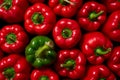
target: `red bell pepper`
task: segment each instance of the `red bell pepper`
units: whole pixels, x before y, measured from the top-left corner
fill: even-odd
[[[111,41],[105,36],[100,32],[92,32],[84,34],[84,35],[82,39],[82,43],[81,41],[80,47],[82,51],[87,58],[89,62],[89,63],[94,64],[102,64],[107,58],[108,60],[108,58],[111,54],[111,52],[113,45]]]
[[[97,2],[91,1],[93,2],[87,2],[82,6],[78,12],[77,19],[82,28],[86,30],[87,31],[95,31],[99,29],[101,25],[105,22],[106,18],[106,10],[105,6]]]
[[[101,0],[101,4],[102,3],[106,6],[108,14],[109,13],[111,13],[115,11],[120,10],[120,0]]]
[[[31,76],[31,80],[59,80],[59,77],[58,76],[53,70],[45,68],[46,69],[36,69],[32,71]]]
[[[111,54],[109,61],[108,59],[108,66],[113,72],[119,76],[120,76],[120,46],[117,46],[116,48],[115,46],[112,52],[112,56]]]
[[[54,13],[55,13],[60,16],[64,17],[69,18],[73,17],[76,13],[79,7],[83,6],[82,5],[83,0],[49,0],[49,1],[48,5],[53,9]]]
[[[27,0],[31,3],[34,4],[40,2],[42,3],[46,0]]]
[[[23,51],[28,42],[29,41],[28,36],[24,30],[20,25],[16,24],[14,25],[7,25],[2,28],[0,32],[0,47],[4,52],[9,53],[19,53]]]
[[[29,64],[24,57],[16,54],[12,54],[10,55],[5,57],[1,60],[0,61],[0,80],[29,80],[29,79],[31,68]]]
[[[50,8],[46,5],[42,3],[37,3],[35,4],[27,9],[27,10],[25,14],[25,20],[24,24],[25,28],[30,34],[39,35],[45,35],[49,33],[53,28],[55,23],[56,23],[56,17],[52,10],[50,9],[52,8]]]
[[[90,66],[87,71],[86,75],[83,80],[116,80],[116,77],[115,76],[106,66],[102,65],[98,65],[94,66]]]
[[[55,69],[58,73],[59,75],[63,77],[67,77],[73,79],[79,79],[83,77],[85,72],[86,66],[85,68],[86,63],[86,59],[85,56],[81,53],[82,52],[76,49],[72,49],[70,50],[60,50],[58,53],[57,60],[55,64]]]
[[[80,27],[77,22],[71,19],[64,18],[62,19],[61,19],[58,21],[53,29],[53,37],[55,42],[60,48],[64,49],[73,48],[79,41],[81,37],[81,32]]]
[[[103,33],[108,36],[111,40],[118,42],[120,42],[120,29],[119,31],[120,23],[120,10],[113,12],[108,18],[108,19],[104,25],[102,31],[103,29]]]
[[[0,18],[1,18],[7,22],[10,23],[17,23],[22,21],[23,19],[24,21],[24,14],[27,8],[28,8],[28,4],[27,0],[0,0]]]

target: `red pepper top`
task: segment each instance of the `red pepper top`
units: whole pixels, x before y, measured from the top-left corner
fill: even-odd
[[[4,52],[9,53],[19,53],[23,51],[29,40],[27,33],[26,33],[22,27],[23,26],[17,25],[19,24],[16,24],[12,25],[7,25],[2,28],[0,32],[0,47]]]
[[[95,66],[91,66],[89,67],[87,72],[86,75],[83,80],[116,80],[116,77],[115,76],[106,66],[102,65],[97,65]]]
[[[16,23],[21,22],[24,18],[24,14],[27,8],[28,8],[28,4],[27,0],[0,0],[0,18],[4,19],[6,22],[11,23]]]
[[[24,57],[20,56],[21,55],[12,54],[8,56],[3,58],[0,62],[0,80],[29,80],[30,72],[31,68],[29,64]]]
[[[52,70],[47,68],[43,69],[36,69],[32,71],[31,76],[31,80],[59,80],[59,78],[57,74]]]
[[[90,63],[93,64],[100,64],[104,62],[111,54],[111,51],[113,46],[111,41],[105,36],[100,32],[89,32],[91,33],[87,33],[83,36],[82,41],[80,45],[80,47],[82,51],[85,55]]]
[[[49,33],[53,28],[55,23],[56,23],[56,17],[54,13],[51,8],[50,8],[46,5],[42,3],[37,3],[28,8],[25,14],[25,18],[23,19],[25,19],[24,24],[25,28],[30,34],[37,35],[45,35]]]
[[[83,0],[49,0],[49,5],[53,10],[56,14],[60,16],[69,18],[74,16],[77,11],[78,8],[81,7]]]
[[[117,46],[116,48],[115,46],[112,52],[112,56],[111,54],[109,61],[108,59],[108,65],[111,70],[116,74],[119,76],[120,76],[120,46]]]
[[[80,40],[81,38],[81,32],[79,24],[74,20],[65,18],[61,19],[58,21],[53,29],[53,34],[52,32],[55,43],[61,48],[64,49],[69,49],[75,47]]]
[[[101,25],[105,22],[106,18],[106,10],[105,6],[99,3],[93,1],[91,2],[87,2],[82,6],[78,12],[78,14],[77,18],[79,23],[82,28],[88,31],[94,31],[98,30]]]
[[[86,61],[85,57],[80,51],[76,49],[71,49],[73,50],[61,50],[58,52],[57,61],[55,64],[55,68],[59,75],[65,77],[67,77],[73,79],[78,79],[83,77],[85,72],[86,66],[85,68]]]

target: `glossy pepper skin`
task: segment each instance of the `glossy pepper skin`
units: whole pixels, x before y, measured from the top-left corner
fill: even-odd
[[[84,1],[81,0],[49,0],[48,5],[53,9],[54,13],[60,16],[64,17],[69,18],[73,17],[76,13],[78,9],[78,8],[82,6],[82,2]]]
[[[2,28],[0,31],[0,48],[5,52],[9,54],[14,53],[21,53],[23,51],[29,40],[27,33],[26,33],[22,27],[23,26],[21,26],[18,24],[15,24],[11,25],[7,25],[3,27]]]
[[[32,71],[31,76],[31,80],[59,80],[59,77],[58,76],[53,70],[45,68],[46,69],[36,69]]]
[[[53,41],[49,38],[45,36],[35,36],[30,42],[27,46],[25,50],[25,52],[26,58],[29,63],[31,63],[32,66],[36,68],[40,68],[44,66],[47,66],[51,64],[55,61],[56,57],[56,52],[54,50],[54,45]]]
[[[29,2],[33,4],[41,2],[39,3],[42,3],[46,0],[28,0]]]
[[[15,54],[11,54],[11,55],[5,57],[1,60],[0,61],[0,80],[29,80],[30,73],[31,69],[31,67],[27,61],[26,61],[25,57]]]
[[[92,1],[90,2],[86,2],[79,10],[77,16],[78,23],[82,26],[80,27],[87,31],[95,31],[99,29],[101,25],[105,22],[106,18],[106,10],[105,6],[97,2]]]
[[[81,37],[81,32],[79,24],[75,21],[71,19],[70,19],[65,18],[61,19],[58,21],[53,29],[53,37],[55,42],[60,48],[65,49],[73,48],[75,45],[76,47],[76,45],[79,41]]]
[[[37,35],[45,35],[49,33],[53,28],[55,23],[56,23],[56,17],[51,8],[50,8],[46,5],[42,3],[37,3],[28,8],[25,14],[25,18],[23,19],[25,19],[24,24],[25,28],[30,34]]]
[[[112,52],[112,56],[111,54],[109,61],[108,59],[108,66],[113,72],[119,76],[120,76],[120,46],[116,46],[116,48],[115,46]]]
[[[111,51],[113,46],[112,42],[102,33],[100,32],[92,32],[84,34],[84,36],[83,37],[80,45],[80,49],[81,49],[83,53],[86,57],[88,59],[89,63],[94,64],[101,64],[107,59],[109,59],[107,58],[111,55]]]
[[[110,38],[112,40],[118,42],[120,42],[120,32],[119,28],[120,24],[120,10],[119,10],[117,11],[116,11],[110,14],[110,17],[109,15],[108,19],[104,25],[102,30],[104,34]]]
[[[104,65],[96,65],[94,66],[90,66],[87,71],[86,75],[83,80],[116,80],[116,78],[114,74]]]
[[[82,54],[80,50],[76,49],[72,49],[70,50],[61,50],[58,52],[57,59],[55,64],[55,68],[56,72],[58,72],[59,75],[63,77],[67,77],[71,79],[79,79],[83,77],[85,72],[86,66],[85,68],[86,63],[86,59],[84,55]]]
[[[28,4],[27,0],[0,0],[0,18],[1,18],[7,22],[10,23],[18,23],[22,21],[23,19],[24,21],[24,14],[27,8],[28,8]]]
[[[102,3],[106,6],[108,14],[109,13],[111,13],[115,11],[120,10],[120,0],[101,0],[101,4]]]

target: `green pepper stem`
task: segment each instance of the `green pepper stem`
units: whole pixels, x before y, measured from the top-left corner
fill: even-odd
[[[10,79],[13,78],[15,73],[14,68],[8,68],[4,70],[3,74],[4,74],[6,78]]]
[[[16,35],[13,33],[11,33],[6,36],[6,41],[10,44],[15,42],[16,40]]]
[[[42,15],[39,13],[34,13],[32,16],[32,20],[34,24],[38,24],[42,23],[44,19],[43,15]]]
[[[3,7],[7,10],[11,7],[12,3],[12,0],[4,0],[4,1],[0,6],[0,8]]]
[[[64,30],[63,28],[62,35],[64,38],[68,38],[72,36],[72,30],[71,30],[67,28],[65,28]]]
[[[53,42],[51,41],[47,42],[45,42],[45,44],[41,47],[39,47],[35,54],[36,57],[41,57],[45,54],[42,53],[46,50],[54,48],[53,47]]]
[[[47,76],[42,76],[38,79],[41,80],[49,80]]]
[[[89,19],[92,20],[96,19],[97,17],[104,13],[104,11],[101,11],[97,13],[93,12],[89,15]]]
[[[107,80],[105,78],[101,78],[98,80]]]
[[[109,53],[111,50],[111,48],[106,49],[108,50],[104,50],[101,48],[97,48],[95,52],[96,52],[96,55],[103,55]]]
[[[71,59],[69,60],[68,60],[64,63],[59,66],[69,69],[73,68],[71,69],[73,69],[75,64],[75,61]]]

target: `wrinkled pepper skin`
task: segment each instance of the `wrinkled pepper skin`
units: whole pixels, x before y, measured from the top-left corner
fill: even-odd
[[[59,80],[59,77],[58,76],[53,70],[45,68],[46,69],[36,69],[32,71],[31,76],[31,80]]]
[[[29,5],[28,4],[27,0],[0,0],[0,18],[4,20],[9,23],[18,23],[22,21],[23,19],[24,21],[24,14]]]
[[[79,7],[83,6],[82,5],[83,0],[49,0],[48,4],[53,10],[55,14],[63,17],[69,18],[73,17],[76,13]]]
[[[63,77],[67,77],[71,79],[79,79],[83,77],[85,72],[86,66],[85,67],[86,63],[86,59],[84,55],[82,54],[80,50],[76,49],[72,49],[70,50],[61,50],[58,52],[57,59],[55,64],[55,68],[56,72],[58,72],[59,75]]]
[[[11,25],[7,25],[3,27],[2,28],[0,31],[0,48],[5,52],[9,54],[14,53],[21,53],[23,51],[29,40],[27,33],[26,33],[22,27],[23,26],[21,26],[18,24],[15,24]]]
[[[90,2],[86,2],[78,11],[77,18],[79,25],[80,23],[81,28],[82,28],[87,31],[95,31],[99,29],[101,25],[105,22],[106,18],[106,10],[105,6],[97,2],[92,1]]]
[[[35,36],[30,42],[27,46],[25,50],[25,52],[26,58],[29,63],[31,63],[32,66],[36,68],[40,68],[44,66],[47,66],[51,64],[55,61],[56,57],[56,52],[54,50],[54,45],[53,41],[49,38],[45,36]]]
[[[26,31],[27,31],[31,34],[36,35],[45,35],[49,33],[53,28],[55,23],[56,23],[56,16],[53,12],[51,8],[50,8],[46,5],[42,3],[37,3],[28,8],[25,14],[25,18],[23,19],[25,19],[24,24]]]
[[[108,59],[108,66],[113,72],[119,76],[120,76],[120,46],[117,46],[116,48],[115,46],[112,52],[112,56],[111,54],[109,61]]]
[[[120,23],[120,10],[116,11],[110,14],[110,16],[109,16],[107,21],[106,22],[103,27],[102,32],[112,40],[118,42],[120,42],[120,29],[119,31]]]
[[[120,10],[120,0],[101,0],[101,4],[102,3],[106,6],[108,14],[109,13],[111,13],[115,11]]]
[[[115,76],[106,66],[102,65],[94,65],[96,66],[91,66],[89,67],[87,72],[86,75],[83,80],[116,80],[116,77]]]
[[[29,80],[30,73],[31,69],[31,67],[27,61],[26,61],[25,57],[15,54],[11,54],[11,55],[5,57],[1,60],[0,61],[0,80]]]
[[[111,55],[111,51],[113,47],[113,46],[112,42],[102,33],[100,32],[92,32],[84,34],[80,45],[80,48],[83,53],[86,57],[88,59],[89,63],[94,64],[101,64],[107,59],[109,59],[107,58]]]
[[[53,29],[53,37],[55,42],[60,48],[65,49],[69,49],[75,47],[73,46],[77,46],[75,45],[80,41],[81,37],[81,32],[79,24],[75,21],[71,19],[66,18],[62,18],[64,19],[61,19],[58,21]]]
[[[46,0],[28,0],[29,2],[33,4],[41,2],[39,3],[42,3]]]

